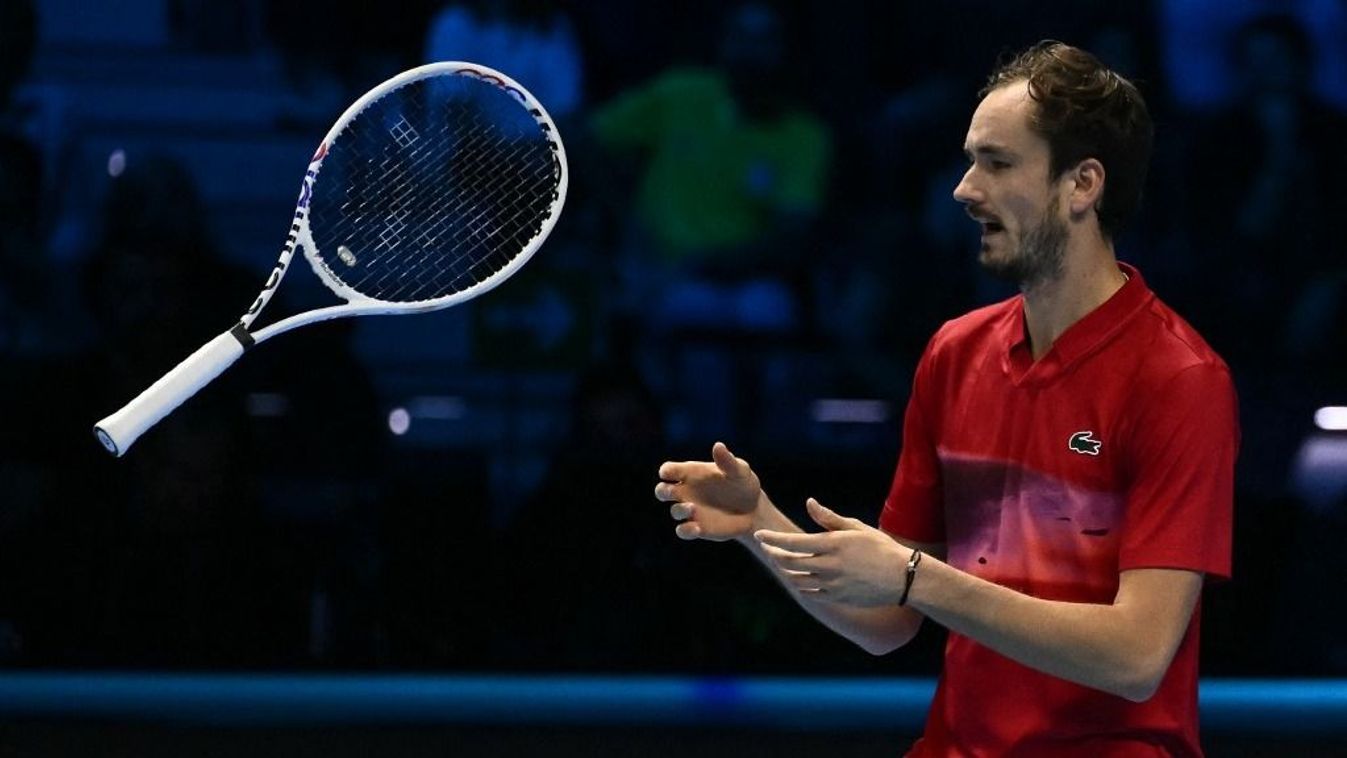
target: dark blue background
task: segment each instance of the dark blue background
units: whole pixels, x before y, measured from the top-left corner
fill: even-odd
[[[797,514],[806,495],[872,522],[889,486],[910,373],[925,339],[943,320],[1008,293],[976,272],[974,228],[950,197],[977,88],[1001,55],[1047,36],[1086,46],[1140,82],[1157,120],[1158,146],[1141,218],[1120,242],[1119,252],[1230,361],[1240,393],[1244,431],[1236,507],[1235,581],[1209,590],[1204,621],[1204,674],[1342,676],[1347,665],[1335,590],[1342,582],[1342,439],[1313,425],[1316,408],[1345,402],[1343,210],[1344,5],[1334,2],[787,3],[775,6],[782,44],[771,81],[777,106],[813,114],[830,131],[833,151],[824,199],[725,266],[727,251],[669,270],[649,249],[632,205],[644,157],[604,148],[590,130],[593,112],[675,66],[726,66],[721,4],[504,3],[507,22],[523,29],[570,29],[580,98],[556,116],[570,155],[572,190],[556,233],[523,273],[482,300],[435,315],[323,324],[266,343],[144,438],[122,461],[107,458],[88,429],[193,349],[228,326],[255,295],[281,247],[307,158],[348,101],[394,72],[427,61],[426,36],[440,3],[418,0],[375,15],[323,3],[144,1],[102,7],[69,0],[4,4],[3,52],[15,85],[3,111],[0,300],[0,663],[7,667],[862,674],[934,673],[941,633],[929,628],[911,650],[875,660],[814,625],[736,547],[680,543],[651,491],[660,460],[704,456],[719,438],[754,463],[776,501]],[[732,288],[762,282],[770,296],[743,311],[662,314],[629,287],[665,274]],[[1291,125],[1267,127],[1258,76],[1294,62]],[[269,315],[320,305],[325,294],[301,265],[285,281]],[[1278,8],[1285,14],[1242,49],[1238,30]]]

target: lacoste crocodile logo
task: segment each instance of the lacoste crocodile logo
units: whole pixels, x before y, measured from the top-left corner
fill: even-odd
[[[1068,446],[1070,450],[1079,454],[1099,456],[1102,445],[1102,441],[1092,437],[1093,431],[1080,431],[1071,435],[1068,442]]]

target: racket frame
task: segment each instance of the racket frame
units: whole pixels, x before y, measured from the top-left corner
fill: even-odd
[[[345,110],[324,138],[306,170],[289,236],[276,266],[257,299],[239,320],[255,342],[259,343],[297,327],[321,321],[350,316],[402,314],[434,311],[472,299],[496,287],[523,266],[542,245],[557,221],[567,193],[569,173],[564,148],[555,125],[543,106],[522,86],[501,72],[479,64],[457,61],[427,64],[401,73],[366,93]],[[469,76],[497,86],[519,102],[551,139],[559,177],[554,200],[537,234],[507,265],[482,281],[462,290],[439,298],[410,302],[384,301],[364,295],[340,281],[323,261],[309,228],[308,205],[329,145],[333,144],[350,123],[371,104],[394,90],[419,80],[446,74]],[[302,248],[312,270],[329,289],[347,303],[313,310],[288,317],[255,332],[251,332],[253,322],[269,300],[290,266],[296,246]]]
[[[485,294],[511,276],[535,254],[556,224],[567,193],[569,172],[560,135],[544,107],[522,86],[499,71],[475,63],[448,61],[428,64],[402,72],[365,93],[343,112],[320,143],[305,173],[287,241],[260,293],[234,326],[212,339],[121,409],[95,424],[94,435],[111,454],[120,458],[141,435],[219,375],[256,344],[304,325],[344,317],[420,313],[443,309]],[[438,298],[407,302],[386,301],[368,297],[340,281],[322,260],[309,227],[309,203],[328,149],[355,118],[375,101],[402,87],[420,80],[443,75],[469,76],[500,88],[517,101],[535,120],[546,135],[553,150],[558,178],[553,200],[534,237],[504,267],[472,286]],[[252,327],[291,267],[296,247],[301,247],[314,273],[344,304],[319,308],[290,316],[253,332]]]

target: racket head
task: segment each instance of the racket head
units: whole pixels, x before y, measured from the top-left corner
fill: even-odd
[[[352,104],[329,130],[307,170],[297,210],[297,241],[317,276],[335,293],[352,304],[386,313],[434,310],[473,298],[499,285],[532,257],[555,226],[566,196],[569,174],[561,137],[544,107],[527,90],[503,73],[471,62],[438,62],[408,70],[378,85]]]

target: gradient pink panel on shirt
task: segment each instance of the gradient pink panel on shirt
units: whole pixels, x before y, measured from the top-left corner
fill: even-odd
[[[954,454],[942,449],[939,453],[942,467],[950,564],[966,572],[1038,597],[1110,602],[1116,592],[1119,537],[1123,504],[1122,494],[1092,490],[1015,464]],[[1109,577],[1103,585],[1098,577]]]

